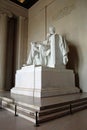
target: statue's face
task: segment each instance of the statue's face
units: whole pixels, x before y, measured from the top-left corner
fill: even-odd
[[[55,27],[49,27],[49,32],[50,34],[54,34],[55,32]]]

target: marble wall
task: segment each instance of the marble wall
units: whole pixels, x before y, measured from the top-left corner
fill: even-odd
[[[86,56],[87,48],[87,22],[86,24],[87,18],[87,0],[43,0],[39,0],[33,7],[29,9],[28,14],[28,46],[29,46],[31,41],[33,41],[42,40],[46,38],[46,34],[50,25],[54,25],[56,27],[56,31],[57,33],[62,35],[65,36],[66,39],[70,49],[69,58],[68,68],[73,69],[76,74],[76,85],[80,87],[84,92],[87,92],[87,79],[86,81],[87,73],[87,60]]]

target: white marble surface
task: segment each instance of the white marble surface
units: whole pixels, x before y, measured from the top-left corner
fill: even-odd
[[[31,65],[38,65],[50,67],[54,68],[56,67],[60,67],[60,66],[64,68],[65,64],[66,65],[68,61],[68,55],[69,49],[67,44],[65,38],[64,38],[60,35],[55,33],[55,27],[49,27],[49,33],[46,40],[44,41],[39,41],[31,42],[31,47],[30,51],[26,64]]]
[[[45,97],[59,95],[74,93],[80,92],[79,91],[79,89],[75,87],[75,83],[74,74],[72,70],[62,69],[57,69],[45,67],[39,66],[35,67],[33,64],[32,66],[28,66],[24,67],[20,70],[18,70],[16,74],[15,87],[11,89],[11,93],[26,95],[30,96],[39,97]]]

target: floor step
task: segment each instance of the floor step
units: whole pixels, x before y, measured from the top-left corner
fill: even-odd
[[[70,105],[69,104],[67,105],[56,107],[49,109],[41,110],[39,114],[39,116],[49,115],[50,114],[62,111],[69,109],[70,109]]]
[[[72,103],[72,107],[83,106],[81,105],[87,104],[87,100],[84,100],[80,101]]]
[[[72,113],[75,112],[80,111],[86,109],[87,109],[87,104],[84,104],[81,106],[72,107]]]
[[[62,117],[66,115],[70,114],[70,110],[68,110],[70,109],[58,112],[52,113],[48,115],[43,115],[45,116],[39,117],[38,123],[39,122],[40,123],[44,122],[55,119]]]
[[[30,97],[30,100],[29,97],[20,96],[19,98],[19,96],[15,98],[10,98],[10,95],[9,97],[5,96],[1,96],[0,99],[2,103],[1,105],[6,109],[14,113],[14,115],[16,110],[16,114],[35,123],[37,122],[40,123],[55,119],[69,114],[72,113],[82,110],[87,108],[87,94],[83,94],[81,98],[81,94],[77,94],[75,95],[71,95],[63,96],[44,98],[39,99],[37,98],[34,99]],[[26,100],[23,99],[25,98]]]

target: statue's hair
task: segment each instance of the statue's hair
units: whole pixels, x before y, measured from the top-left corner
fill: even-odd
[[[51,28],[54,33],[55,33],[55,27],[54,26],[50,26],[49,29],[50,30]]]

